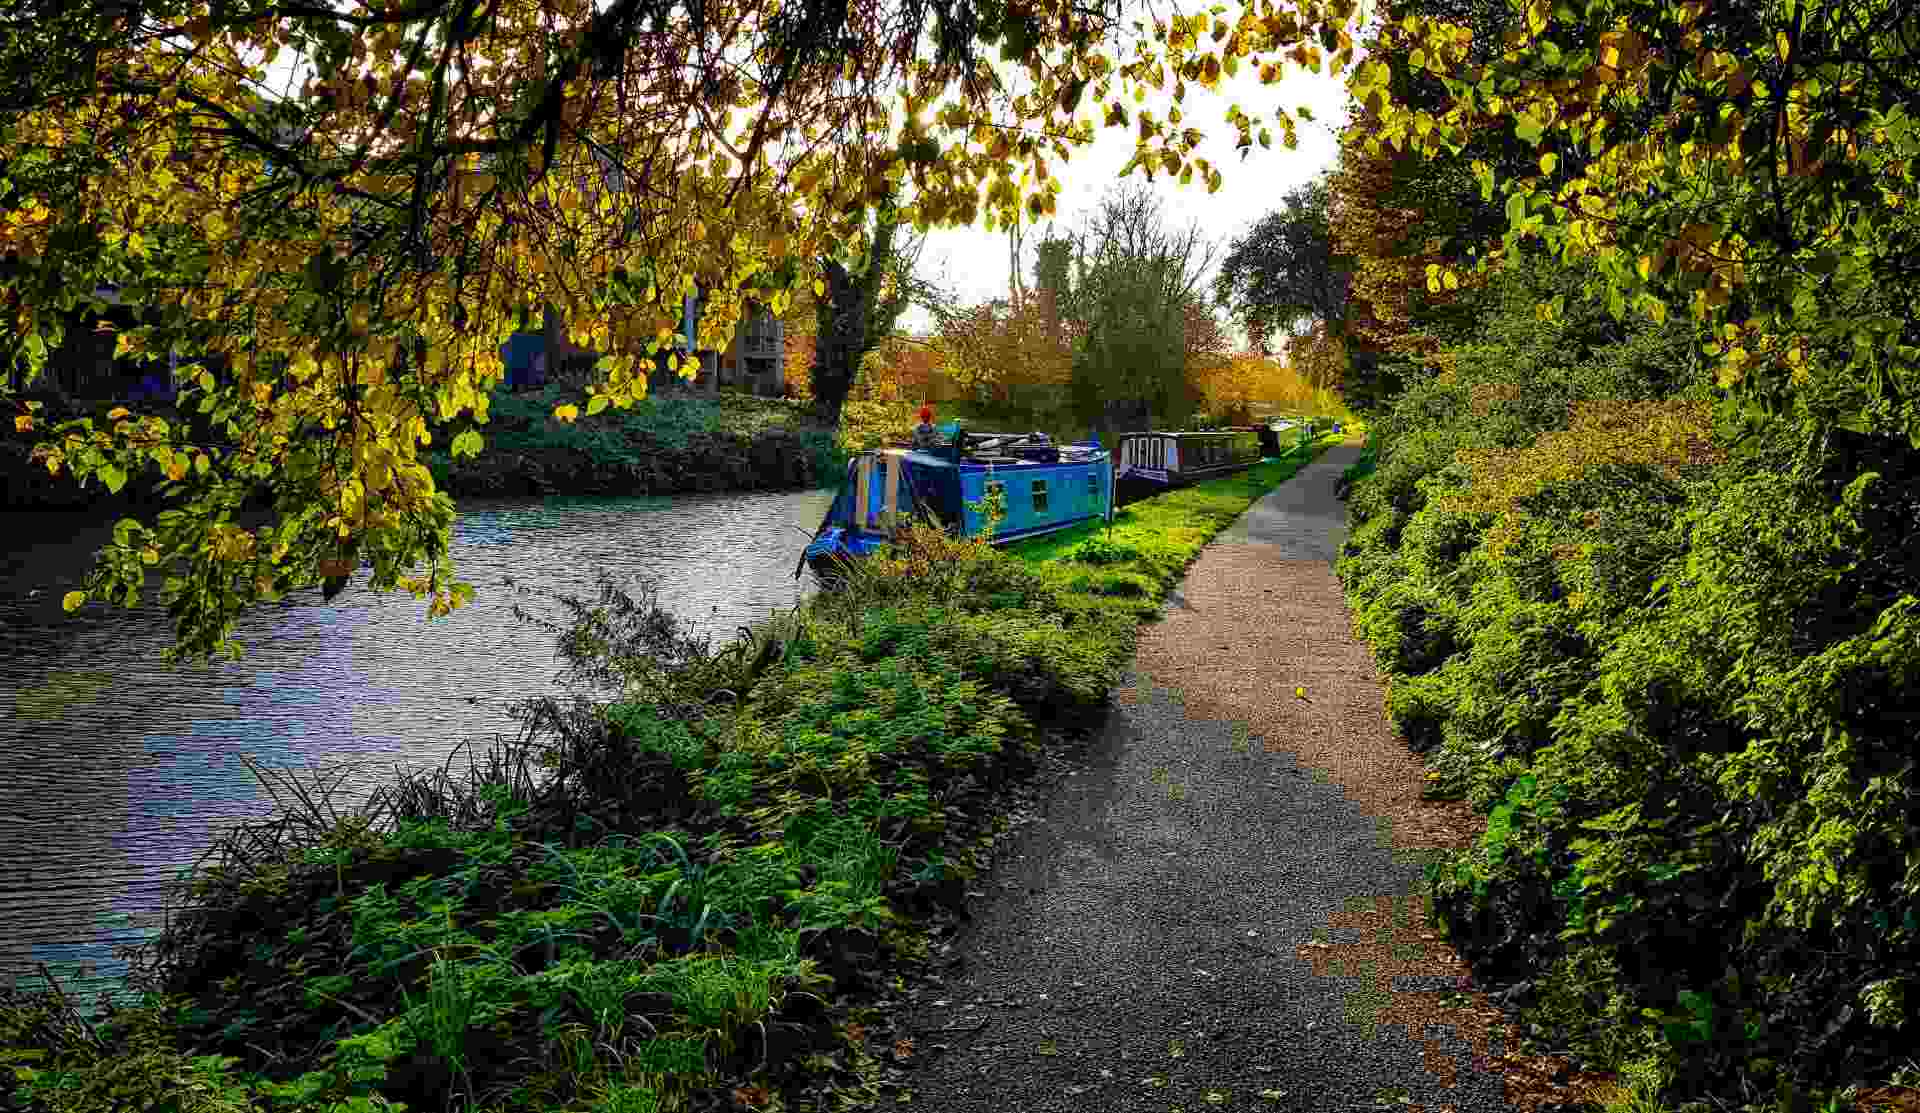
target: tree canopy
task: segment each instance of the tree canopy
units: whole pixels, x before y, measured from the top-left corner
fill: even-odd
[[[857,231],[892,188],[911,224],[1003,223],[1053,212],[1057,163],[1099,123],[1137,132],[1132,171],[1218,187],[1223,172],[1194,153],[1206,134],[1182,116],[1186,93],[1250,70],[1272,83],[1291,65],[1343,71],[1356,57],[1350,0],[1221,8],[1138,21],[1123,42],[1117,10],[1058,0],[889,0],[856,8],[830,0],[501,0],[313,5],[300,0],[97,0],[8,40],[9,92],[0,105],[0,245],[12,262],[0,291],[17,361],[37,373],[70,316],[109,283],[140,316],[121,351],[212,353],[227,364],[188,392],[197,426],[123,411],[42,431],[24,400],[14,414],[50,469],[117,488],[144,470],[161,473],[170,507],[151,521],[125,521],[77,596],[135,602],[150,568],[163,564],[181,652],[220,650],[237,612],[368,559],[375,589],[405,586],[443,612],[464,597],[445,554],[451,509],[416,456],[438,431],[462,455],[478,451],[502,341],[535,305],[557,306],[575,342],[604,354],[586,410],[632,403],[693,290],[707,293],[704,328],[727,336],[748,297],[780,310]],[[1696,0],[1526,0],[1497,48],[1474,28],[1497,23],[1476,5],[1406,15],[1393,43],[1354,70],[1349,87],[1371,115],[1373,149],[1455,156],[1480,136],[1511,136],[1536,153],[1522,168],[1482,158],[1469,165],[1485,200],[1504,193],[1504,242],[1469,263],[1435,257],[1424,282],[1439,294],[1528,241],[1600,263],[1592,290],[1616,313],[1691,314],[1727,393],[1724,408],[1920,439],[1912,191],[1920,12],[1887,2],[1761,7]],[[1231,104],[1224,123],[1243,152],[1273,141],[1263,119]],[[250,531],[232,524],[234,508],[264,489],[278,520]],[[265,86],[287,58],[300,62],[304,84],[282,96]],[[1134,98],[1151,88],[1173,93],[1164,119]],[[1291,146],[1294,112],[1272,117]]]
[[[1920,438],[1920,340],[1911,311],[1916,291],[1912,197],[1920,104],[1920,13],[1905,5],[1802,3],[1761,7],[1696,0],[1598,0],[1583,10],[1528,0],[1497,54],[1469,57],[1470,31],[1430,15],[1407,15],[1402,26],[1409,49],[1400,66],[1375,58],[1359,66],[1351,86],[1363,102],[1382,111],[1371,145],[1427,155],[1460,150],[1468,136],[1486,129],[1509,133],[1534,149],[1535,160],[1518,173],[1501,173],[1484,159],[1471,164],[1485,199],[1505,194],[1504,240],[1477,268],[1532,241],[1566,261],[1592,259],[1600,272],[1585,293],[1605,300],[1616,319],[1637,310],[1659,320],[1674,311],[1692,316],[1725,394],[1721,417],[1743,424],[1790,416],[1811,426]],[[1401,66],[1442,82],[1446,106],[1439,111],[1395,112],[1390,83]],[[1458,285],[1462,267],[1430,265],[1429,288]]]
[[[1329,219],[1328,186],[1323,178],[1286,194],[1280,207],[1264,216],[1230,245],[1213,282],[1215,301],[1239,319],[1254,347],[1264,349],[1268,337],[1306,320],[1337,328],[1344,319],[1351,275],[1349,261],[1336,255]]]

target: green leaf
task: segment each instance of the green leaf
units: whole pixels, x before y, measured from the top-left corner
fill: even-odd
[[[607,396],[603,395],[595,395],[589,399],[586,411],[588,415],[596,414],[606,409],[609,403]]]
[[[1510,228],[1518,229],[1525,222],[1527,214],[1527,205],[1525,196],[1518,191],[1509,195],[1506,207],[1506,211]]]
[[[118,493],[124,485],[127,479],[126,472],[120,467],[111,464],[101,466],[97,472],[111,493]]]
[[[476,430],[468,429],[456,435],[452,440],[450,449],[453,456],[468,458],[478,455],[484,444],[481,436]]]

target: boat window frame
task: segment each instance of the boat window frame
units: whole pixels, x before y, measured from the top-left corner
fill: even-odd
[[[1034,514],[1044,514],[1048,512],[1049,499],[1048,497],[1047,478],[1043,476],[1036,476],[1029,481],[1029,490],[1030,508]]]

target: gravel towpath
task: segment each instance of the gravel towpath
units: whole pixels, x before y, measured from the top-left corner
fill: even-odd
[[[940,1113],[1041,1113],[1058,1110],[1507,1110],[1485,1029],[1499,1014],[1478,994],[1454,994],[1467,968],[1425,925],[1423,856],[1474,837],[1478,819],[1464,805],[1421,801],[1422,768],[1385,719],[1380,676],[1355,636],[1332,563],[1346,532],[1335,483],[1359,449],[1340,445],[1266,496],[1204,550],[1143,639],[1112,716],[1078,768],[976,881],[971,922],[952,944],[964,963],[909,1010],[911,1106]]]

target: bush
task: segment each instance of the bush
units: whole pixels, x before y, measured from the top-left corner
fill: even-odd
[[[1356,630],[1373,645],[1376,658],[1382,669],[1396,676],[1419,677],[1436,669],[1460,648],[1456,639],[1457,623],[1452,604],[1444,594],[1411,578],[1395,579],[1367,604],[1356,618]]]
[[[1920,973],[1920,824],[1915,823],[1912,707],[1920,690],[1920,450],[1842,430],[1814,439],[1780,419],[1733,447],[1672,327],[1604,321],[1587,309],[1543,325],[1530,300],[1565,279],[1531,263],[1496,281],[1494,305],[1474,342],[1449,353],[1450,373],[1417,378],[1374,422],[1378,466],[1349,492],[1351,532],[1338,565],[1357,623],[1389,678],[1388,714],[1431,770],[1429,794],[1466,799],[1488,816],[1482,839],[1430,868],[1436,915],[1475,964],[1537,981],[1529,1016],[1550,1020],[1555,1044],[1590,1049],[1602,1070],[1664,1062],[1674,1099],[1738,1095],[1750,1061],[1782,1065],[1766,1087],[1807,1090],[1887,1070],[1915,1004],[1906,989]]]

